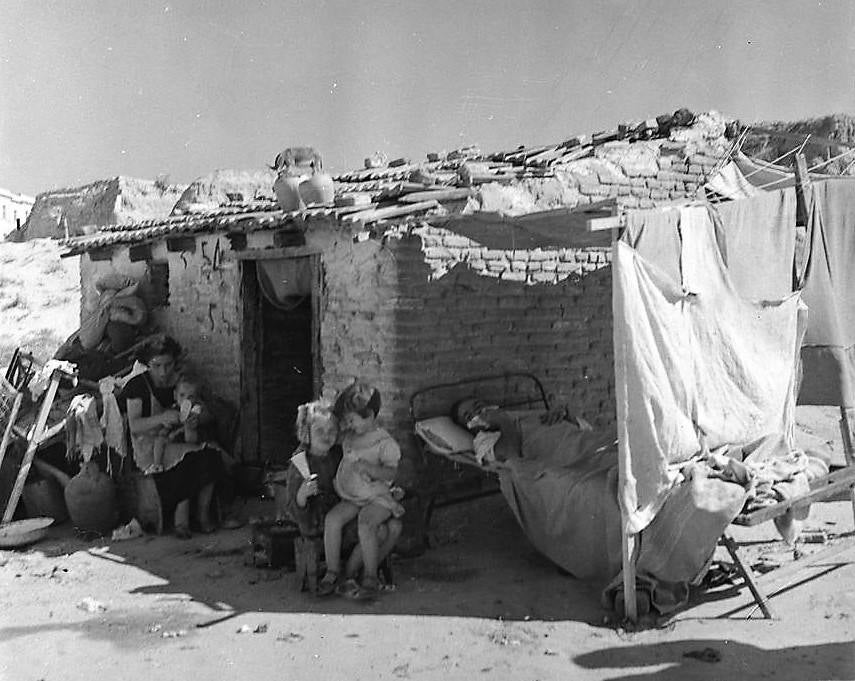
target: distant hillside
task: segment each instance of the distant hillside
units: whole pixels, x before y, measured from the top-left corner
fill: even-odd
[[[802,143],[809,133],[811,137],[834,141],[837,144],[812,143],[809,138],[803,152],[810,168],[855,147],[855,116],[840,113],[792,122],[779,121],[767,122],[757,122],[756,126],[786,133],[786,137],[767,135],[749,134],[742,147],[743,152],[752,157],[768,161],[773,161]],[[830,174],[845,174],[855,175],[855,152],[827,165],[818,171]],[[794,155],[790,154],[787,158],[779,163],[791,167]]]
[[[269,169],[219,169],[190,183],[175,204],[172,214],[180,214],[211,210],[233,201],[243,202],[258,199],[276,199],[272,188],[277,174]]]
[[[0,242],[0,365],[4,370],[15,348],[20,346],[32,351],[36,358],[43,361],[49,359],[66,338],[79,327],[80,294],[79,289],[79,258],[60,258],[61,248],[57,242],[49,239],[35,239],[22,243]]]
[[[80,235],[106,225],[133,222],[145,219],[168,216],[185,187],[161,182],[120,176],[109,179],[96,181],[79,187],[47,191],[38,195],[27,220],[21,229],[10,235],[9,240],[23,241],[35,238],[57,237],[72,236]]]

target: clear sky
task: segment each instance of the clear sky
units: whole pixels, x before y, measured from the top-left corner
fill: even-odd
[[[121,174],[149,178],[166,172],[174,182],[188,182],[217,168],[260,168],[287,145],[316,145],[330,170],[356,169],[374,149],[395,157],[423,158],[426,152],[474,144],[491,151],[527,144],[549,143],[686,107],[696,110],[715,109],[744,120],[797,118],[836,112],[855,112],[855,1],[589,0],[431,0],[390,2],[347,0],[183,0],[152,2],[141,0],[1,0],[0,5],[0,187],[31,194]]]

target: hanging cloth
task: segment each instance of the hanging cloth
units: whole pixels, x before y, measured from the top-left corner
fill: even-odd
[[[256,261],[256,267],[257,277],[260,289],[265,298],[276,308],[288,311],[293,309],[312,293],[312,256],[297,257]]]
[[[625,243],[615,242],[613,257],[613,293],[617,407],[621,469],[618,495],[632,534],[640,531],[652,521],[678,476],[671,464],[685,461],[706,447],[713,448],[722,444],[747,442],[771,433],[790,434],[793,428],[797,357],[804,329],[804,307],[797,292],[778,302],[757,303],[744,300],[734,290],[717,247],[714,226],[705,205],[680,209],[682,283],[669,278],[661,269],[648,263]]]
[[[812,183],[808,198],[810,247],[803,297],[810,309],[810,317],[802,352],[804,374],[799,399],[799,404],[827,405],[855,407],[855,266],[855,181],[847,179],[835,179]]]

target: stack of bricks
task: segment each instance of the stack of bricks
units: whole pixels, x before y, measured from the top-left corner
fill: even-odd
[[[619,208],[629,209],[640,208],[651,208],[686,198],[692,198],[705,183],[721,160],[719,156],[690,152],[684,142],[665,140],[657,144],[647,143],[646,149],[640,148],[640,143],[631,145],[619,142],[609,143],[598,149],[596,158],[568,164],[566,176],[579,193],[578,205],[582,206],[611,198],[615,198]]]

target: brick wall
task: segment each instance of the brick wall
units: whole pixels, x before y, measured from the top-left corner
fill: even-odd
[[[532,372],[542,380],[552,402],[567,403],[591,421],[604,426],[614,421],[614,384],[612,343],[610,250],[603,248],[508,250],[485,248],[442,229],[427,227],[408,237],[391,242],[399,268],[395,323],[388,331],[396,340],[394,387],[386,402],[401,441],[411,439],[408,414],[409,396],[415,390],[431,384],[508,371]],[[437,278],[435,274],[449,265],[449,272]]]

